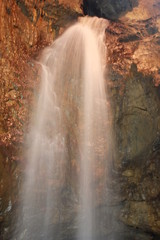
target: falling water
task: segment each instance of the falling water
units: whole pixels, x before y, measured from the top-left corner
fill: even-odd
[[[98,221],[95,210],[96,203],[101,197],[104,180],[105,160],[107,147],[108,125],[108,118],[104,76],[104,60],[106,56],[105,52],[104,37],[104,31],[107,26],[106,21],[95,18],[96,19],[86,19],[82,19],[85,26],[83,30],[85,47],[84,48],[83,84],[82,117],[80,120],[80,125],[82,129],[80,133],[80,170],[79,183],[80,189],[79,193],[80,197],[80,207],[78,219],[78,240],[91,240],[96,239],[96,218]],[[98,183],[99,179],[98,173],[101,175],[101,180],[100,184]]]
[[[100,216],[97,213],[96,207],[103,201],[103,194],[105,187],[106,165],[107,157],[109,153],[110,139],[109,111],[106,96],[106,91],[104,75],[104,71],[106,52],[104,41],[104,35],[108,22],[102,19],[85,17],[80,19],[77,23],[64,32],[51,46],[44,50],[40,64],[42,71],[42,77],[38,100],[27,143],[27,164],[22,196],[23,196],[22,206],[23,210],[21,217],[24,221],[21,225],[19,239],[49,240],[52,239],[56,240],[58,232],[53,229],[53,225],[57,226],[57,218],[59,223],[64,220],[61,215],[62,191],[68,186],[74,189],[77,197],[77,213],[75,219],[76,233],[75,238],[79,240],[91,240],[98,239],[96,230]],[[76,168],[73,169],[73,160],[76,161]],[[72,183],[76,180],[76,184]]]

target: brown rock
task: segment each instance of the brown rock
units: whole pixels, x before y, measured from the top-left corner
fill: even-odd
[[[135,227],[141,228],[145,230],[146,231],[152,231],[159,234],[160,232],[160,223],[158,219],[157,220],[158,214],[158,209],[154,208],[154,203],[151,204],[153,205],[146,203],[148,202],[128,202],[125,207],[125,209],[129,209],[128,213],[124,210],[121,215],[121,220],[128,225]]]
[[[0,85],[0,106],[1,110],[0,123],[0,211],[5,217],[0,220],[0,222],[3,221],[0,227],[0,239],[9,238],[11,237],[6,237],[11,218],[11,213],[18,200],[18,189],[20,186],[22,172],[19,170],[24,168],[18,164],[19,162],[24,160],[22,148],[24,141],[24,131],[27,132],[28,123],[28,119],[30,119],[30,111],[33,104],[33,100],[39,80],[39,69],[35,62],[40,54],[40,52],[43,48],[51,43],[59,33],[59,29],[65,26],[69,23],[77,18],[81,13],[80,5],[78,8],[78,0],[76,4],[71,4],[67,1],[65,5],[64,1],[59,4],[52,0],[42,1],[35,1],[23,0],[21,1],[12,0],[8,1],[0,1]],[[13,213],[14,219],[17,215]],[[73,5],[74,9],[70,9]],[[4,234],[4,228],[5,230],[5,237]]]
[[[59,4],[61,4],[65,6],[65,7],[69,7],[70,9],[75,10],[75,11],[80,13],[83,14],[82,7],[81,8],[83,1],[81,0],[76,0],[72,1],[68,0],[59,0]]]

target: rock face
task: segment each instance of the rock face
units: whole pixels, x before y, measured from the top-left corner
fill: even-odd
[[[23,170],[20,163],[23,163],[22,158],[22,147],[24,140],[24,131],[27,132],[28,120],[30,117],[30,110],[33,103],[32,101],[36,94],[39,78],[39,71],[35,61],[44,47],[49,45],[56,37],[59,33],[61,29],[82,14],[81,4],[78,0],[73,3],[64,0],[58,1],[49,0],[45,1],[15,0],[9,1],[0,1],[0,74],[1,78],[0,83],[0,106],[1,110],[0,125],[0,239],[10,239],[10,236],[7,237],[9,225],[10,227],[11,215],[18,200],[18,196],[17,192],[21,182],[21,177]]]
[[[132,72],[132,68],[130,73],[126,80],[127,80],[124,90],[123,97],[119,97],[117,100],[117,109],[116,126],[117,146],[119,150],[118,156],[120,161],[120,165],[131,162],[135,160],[140,157],[148,155],[150,150],[151,145],[153,150],[154,146],[154,143],[157,137],[159,117],[160,112],[159,101],[157,94],[154,87],[152,83],[152,78],[144,76],[140,73],[136,72]],[[113,97],[116,99],[116,96]]]
[[[51,42],[58,34],[60,29],[70,22],[70,21],[75,19],[81,14],[80,11],[79,3],[77,3],[79,13],[76,10],[76,2],[72,10],[70,8],[70,4],[66,1],[65,6],[52,1],[40,1],[38,4],[37,1],[13,1],[15,0],[7,2],[1,1],[0,6],[1,15],[0,19],[1,29],[0,33],[1,45],[0,59],[1,63],[0,67],[1,69],[1,93],[0,95],[2,99],[1,103],[2,115],[0,123],[1,135],[1,151],[5,156],[5,152],[7,152],[7,157],[11,160],[16,160],[17,156],[14,156],[15,145],[23,142],[22,138],[23,138],[22,128],[24,127],[28,113],[28,110],[33,93],[37,80],[37,75],[34,60],[36,59],[37,53]]]
[[[106,31],[106,40],[108,48],[108,70],[110,75],[111,99],[113,99],[113,112],[115,128],[116,149],[117,149],[115,160],[115,169],[117,178],[117,182],[113,188],[118,194],[118,189],[117,185],[120,185],[119,196],[121,196],[121,209],[119,214],[119,218],[124,224],[132,227],[132,231],[137,228],[136,235],[133,231],[134,239],[141,239],[137,234],[140,234],[143,239],[159,239],[159,219],[160,221],[159,212],[160,180],[158,170],[160,167],[159,156],[159,136],[160,132],[159,125],[160,109],[159,86],[159,71],[160,67],[159,62],[159,57],[160,49],[158,40],[160,36],[159,25],[159,1],[152,2],[140,0],[139,5],[122,17],[116,22],[111,22],[109,27]],[[143,236],[143,232],[148,232],[148,235]]]
[[[159,202],[160,192],[160,179],[159,175],[160,163],[160,59],[160,0],[132,0],[128,1],[122,0],[113,1],[107,0],[98,1],[86,0],[83,7],[86,14],[100,16],[110,19],[114,19],[106,30],[106,43],[108,50],[107,60],[110,79],[108,84],[110,97],[113,109],[113,120],[115,132],[115,159],[111,170],[112,180],[109,187],[112,201],[106,205],[101,206],[102,210],[106,215],[112,212],[114,216],[111,222],[112,227],[105,224],[101,226],[105,236],[111,236],[111,239],[156,240],[160,238],[160,206]],[[1,239],[9,239],[7,233],[10,223],[10,214],[14,215],[14,209],[18,203],[17,188],[20,184],[23,166],[19,167],[22,159],[22,145],[24,141],[24,133],[22,129],[27,128],[33,98],[36,94],[39,78],[39,69],[35,62],[41,50],[60,34],[64,27],[68,25],[82,14],[81,1],[55,0],[40,1],[18,0],[0,1],[0,23],[1,27],[0,34],[0,48],[1,98],[0,139],[0,235]],[[74,213],[71,194],[74,195],[70,189],[63,189],[63,195],[68,205],[61,209],[65,224],[70,227],[68,223],[72,222]],[[69,236],[67,232],[63,236]]]
[[[84,0],[83,3],[84,13],[91,16],[96,16],[114,20],[119,18],[119,17],[127,12],[132,10],[133,8],[134,7],[138,5],[138,1],[136,0],[114,0],[116,1],[108,0],[100,0],[96,1],[92,0]]]

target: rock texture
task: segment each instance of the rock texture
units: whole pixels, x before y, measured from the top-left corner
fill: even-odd
[[[114,20],[119,18],[120,16],[125,14],[127,12],[132,10],[133,8],[134,7],[138,5],[138,1],[136,0],[113,0],[115,1],[109,0],[100,0],[96,1],[92,0],[84,0],[84,6],[83,4],[84,13],[91,16],[96,16]]]
[[[108,50],[107,60],[108,64],[110,98],[112,103],[115,134],[115,157],[110,173],[111,181],[106,192],[110,197],[111,201],[100,206],[104,215],[105,223],[100,223],[99,229],[104,233],[104,240],[108,235],[111,239],[156,240],[160,238],[160,206],[159,202],[160,194],[160,178],[159,174],[160,164],[160,57],[160,0],[137,0],[98,1],[86,0],[83,7],[85,12],[91,15],[97,15],[110,19],[114,19],[106,30],[106,43]],[[23,164],[21,151],[24,140],[24,129],[27,128],[33,98],[36,94],[39,80],[39,70],[36,61],[42,49],[46,46],[62,32],[64,28],[82,14],[82,1],[78,0],[73,1],[63,0],[44,0],[40,1],[32,0],[12,0],[8,1],[0,0],[0,59],[1,109],[2,115],[0,119],[0,233],[1,239],[11,239],[8,234],[11,218],[14,214],[18,198],[17,194],[23,170]],[[75,229],[72,225],[74,218],[75,211],[77,207],[74,194],[70,188],[62,191],[61,215],[64,225],[70,229],[67,233],[63,232],[60,238],[63,239],[68,236],[68,240],[73,238]],[[75,169],[71,170],[76,173],[76,159],[73,155]],[[107,223],[107,215],[112,216],[111,222]],[[62,204],[65,198],[66,205]]]
[[[22,147],[24,140],[24,134],[27,130],[28,120],[30,117],[30,110],[33,103],[32,101],[36,94],[39,78],[39,69],[36,63],[42,49],[47,46],[58,36],[61,29],[67,26],[70,22],[75,20],[78,16],[82,14],[81,5],[79,0],[72,2],[63,0],[59,1],[47,0],[48,1],[26,0],[12,0],[8,1],[0,0],[0,85],[0,106],[1,110],[0,123],[0,239],[10,238],[10,236],[6,236],[11,220],[11,215],[18,200],[17,192],[21,182],[21,176],[24,168],[19,166],[23,163]]]
[[[159,239],[159,221],[160,219],[159,214],[160,180],[159,171],[160,167],[159,156],[159,137],[160,131],[159,126],[160,108],[159,81],[160,77],[159,72],[160,67],[159,62],[160,45],[158,40],[160,36],[159,24],[160,18],[159,1],[150,2],[141,0],[139,5],[122,17],[116,22],[110,22],[110,26],[106,31],[106,40],[108,48],[108,59],[110,79],[111,99],[113,99],[113,112],[115,128],[115,135],[117,150],[115,160],[115,173],[114,177],[117,181],[114,187],[121,197],[119,219],[126,225],[132,227],[132,230],[136,229],[138,235],[141,231],[141,235],[142,239]],[[142,232],[148,232],[148,236],[143,236]],[[140,239],[137,234],[133,239]],[[120,184],[120,189],[116,186]]]
[[[13,0],[8,2],[4,1],[0,1],[0,5],[1,15],[0,19],[1,29],[0,33],[1,45],[0,59],[1,63],[1,99],[2,97],[1,105],[2,109],[1,126],[1,146],[3,149],[3,145],[13,148],[17,141],[19,141],[22,136],[21,129],[26,120],[27,111],[28,105],[32,95],[33,95],[34,84],[36,84],[37,74],[35,67],[35,62],[37,54],[54,39],[58,34],[60,29],[68,24],[72,20],[76,19],[81,13],[79,2],[75,3],[72,10],[70,8],[70,3],[61,4],[54,1],[15,1]],[[11,161],[13,157],[13,153],[12,152],[9,157]],[[7,150],[7,156],[10,151]],[[17,136],[19,140],[15,140]],[[78,7],[76,12],[76,6]]]

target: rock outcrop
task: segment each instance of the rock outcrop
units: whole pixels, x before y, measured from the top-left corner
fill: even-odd
[[[134,238],[141,239],[139,233],[143,239],[159,239],[159,232],[160,224],[159,212],[160,180],[158,170],[160,166],[159,159],[159,143],[160,135],[159,122],[160,112],[159,81],[160,77],[159,72],[160,67],[159,62],[159,57],[160,49],[159,42],[160,32],[159,25],[160,17],[159,1],[152,2],[140,0],[138,6],[115,22],[110,21],[110,25],[106,30],[106,39],[108,50],[108,69],[110,76],[111,99],[113,99],[113,112],[115,128],[116,149],[117,149],[115,160],[115,180],[117,178],[117,182],[114,187],[118,194],[118,189],[117,185],[120,185],[119,195],[121,200],[119,203],[121,207],[119,218],[125,225],[132,227]],[[145,232],[149,235],[142,236]],[[137,233],[134,233],[134,228]]]
[[[120,16],[125,14],[127,12],[132,10],[133,8],[134,7],[138,5],[138,1],[136,0],[114,0],[116,1],[108,0],[100,0],[96,1],[92,0],[84,0],[84,6],[83,4],[84,13],[91,16],[95,16],[95,15],[99,17],[110,19],[114,20],[119,18]]]

